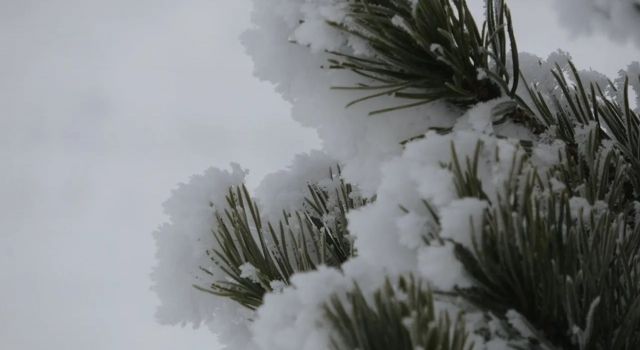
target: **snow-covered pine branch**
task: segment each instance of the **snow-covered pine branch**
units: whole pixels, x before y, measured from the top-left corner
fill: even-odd
[[[640,137],[640,117],[630,95],[640,87],[637,62],[610,85],[608,77],[576,68],[561,50],[544,59],[518,52],[509,11],[503,0],[488,1],[484,21],[473,17],[463,0],[255,0],[253,18],[255,27],[242,38],[256,65],[256,76],[271,81],[292,106],[293,118],[316,129],[324,144],[323,151],[297,157],[290,168],[264,179],[255,196],[240,188],[245,172],[235,165],[231,172],[212,170],[180,188],[166,206],[171,222],[157,230],[159,264],[154,273],[155,287],[163,302],[158,314],[163,322],[208,324],[231,349],[293,350],[358,349],[490,349],[603,349],[628,350],[640,348]],[[339,236],[346,239],[330,246],[330,240]],[[337,163],[341,171],[326,176]]]

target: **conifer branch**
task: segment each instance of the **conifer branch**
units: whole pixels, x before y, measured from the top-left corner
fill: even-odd
[[[576,208],[571,199],[574,194],[575,184],[559,191],[552,186],[553,172],[541,177],[533,166],[521,166],[528,160],[523,156],[514,162],[514,170],[499,194],[498,199],[485,214],[481,232],[473,232],[473,246],[469,248],[456,244],[456,255],[481,287],[458,291],[477,304],[503,314],[510,309],[515,309],[555,344],[564,349],[597,349],[630,350],[640,347],[640,227],[629,211],[615,212],[607,206],[599,206],[594,202],[592,208]],[[610,190],[614,194],[620,190],[620,179],[610,175],[605,179],[595,174],[597,181],[587,178],[584,194],[606,199]],[[456,181],[464,185],[458,189],[474,186],[480,181],[472,171],[462,172],[456,171]],[[573,164],[559,164],[559,172],[565,174]],[[612,154],[606,152],[600,156],[611,161]],[[467,191],[458,191],[461,196],[474,195]]]
[[[585,86],[574,64],[569,62],[571,76],[575,83],[568,82],[561,68],[557,65],[553,73],[561,93],[560,98],[553,95],[546,95],[529,86],[529,93],[534,105],[530,111],[546,124],[546,128],[553,128],[557,138],[567,143],[569,150],[569,155],[574,157],[578,146],[575,134],[576,127],[588,127],[593,124],[597,132],[588,136],[595,139],[596,144],[590,146],[592,150],[597,150],[604,140],[614,141],[610,144],[621,153],[626,175],[626,186],[633,190],[625,190],[625,197],[633,196],[640,199],[640,177],[633,174],[640,174],[640,116],[629,107],[629,80],[625,79],[623,90],[623,104],[621,105],[610,96],[604,92],[602,87],[594,83]],[[548,100],[552,101],[554,105],[549,106]]]
[[[518,85],[519,73],[517,52],[510,12],[503,0],[488,0],[487,5],[487,20],[480,30],[464,0],[419,0],[413,5],[408,0],[356,0],[349,2],[346,23],[329,23],[334,27],[364,40],[373,52],[370,56],[361,56],[340,52],[332,52],[335,58],[330,59],[330,67],[336,69],[348,69],[378,83],[369,83],[347,88],[366,91],[377,90],[381,91],[353,101],[350,105],[383,95],[389,95],[417,101],[371,113],[385,112],[442,99],[461,106],[468,106],[505,95],[514,96]],[[511,55],[506,54],[510,47]],[[509,71],[509,58],[512,63]]]
[[[209,287],[193,286],[198,290],[231,299],[250,309],[255,309],[261,305],[264,294],[290,284],[290,276],[297,272],[313,270],[319,265],[324,264],[337,267],[356,254],[352,246],[347,229],[346,213],[365,204],[367,200],[356,195],[353,186],[340,179],[340,167],[337,173],[330,172],[330,181],[339,181],[333,193],[317,184],[308,184],[308,195],[305,199],[306,209],[290,213],[284,212],[282,220],[274,225],[269,222],[263,223],[258,206],[249,194],[245,186],[230,188],[226,198],[228,207],[216,213],[217,229],[212,231],[218,247],[206,252],[211,260],[223,272],[223,276],[216,276],[207,268],[200,269],[215,280]]]
[[[557,91],[540,91],[538,86],[529,86],[520,71],[512,20],[504,0],[487,0],[486,20],[479,28],[464,0],[348,0],[347,21],[330,25],[367,43],[372,53],[358,56],[351,52],[332,52],[330,68],[349,70],[363,77],[363,84],[333,88],[363,91],[365,95],[348,106],[390,94],[409,102],[370,112],[376,114],[442,100],[462,108],[507,95],[511,100],[499,107],[497,125],[507,120],[526,125],[539,139],[521,142],[527,152],[515,152],[510,176],[490,199],[478,172],[483,144],[479,142],[472,157],[460,159],[452,142],[450,163],[444,165],[453,175],[457,196],[479,198],[489,203],[480,228],[473,231],[470,247],[454,242],[456,255],[477,286],[452,292],[487,311],[506,318],[507,310],[516,310],[535,331],[538,341],[565,350],[640,350],[640,219],[637,214],[640,196],[640,115],[630,108],[628,78],[623,85],[623,101],[616,100],[595,83],[585,84],[573,62],[565,73],[558,65],[551,73],[557,84]],[[205,268],[201,269],[214,280],[210,287],[198,289],[231,299],[253,310],[261,305],[264,294],[275,289],[274,283],[288,284],[294,272],[314,270],[319,263],[337,267],[356,254],[348,237],[346,213],[368,202],[354,197],[352,186],[341,181],[335,193],[317,185],[309,185],[304,209],[286,214],[278,224],[263,223],[258,207],[243,187],[230,189],[225,210],[217,213],[216,248],[208,252],[225,276],[221,278]],[[388,281],[374,294],[372,304],[357,285],[345,296],[335,295],[325,306],[325,316],[334,331],[333,348],[369,350],[387,349],[462,350],[470,347],[462,318],[436,313],[433,294],[412,277],[401,278],[397,286]],[[565,144],[559,155],[559,163],[542,172],[529,155],[542,136],[551,136]],[[438,210],[425,200],[428,212],[439,225]],[[516,94],[520,81],[527,86],[528,97]],[[424,240],[443,238],[436,232]],[[437,132],[448,133],[454,129],[441,127]],[[424,136],[408,139],[404,144]]]
[[[369,303],[363,291],[356,284],[353,290],[347,293],[346,300],[337,295],[333,295],[330,302],[325,305],[326,318],[333,329],[332,348],[336,350],[350,350],[354,349],[365,350],[413,350],[417,349],[432,350],[468,350],[472,348],[461,313],[453,321],[447,312],[438,312],[434,304],[434,297],[430,290],[424,288],[419,281],[412,276],[401,277],[397,285],[393,285],[389,280],[373,295],[373,302]]]

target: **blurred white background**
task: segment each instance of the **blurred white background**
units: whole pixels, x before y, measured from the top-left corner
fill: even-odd
[[[149,288],[155,248],[151,233],[165,218],[160,207],[176,184],[210,166],[226,167],[231,160],[251,169],[250,186],[255,186],[264,174],[284,167],[295,153],[321,146],[313,130],[303,129],[289,118],[288,106],[266,85],[251,77],[251,63],[237,37],[249,24],[249,0],[0,0],[0,348],[9,350],[36,349],[217,349],[215,339],[208,330],[160,326],[153,320],[157,298]],[[579,67],[596,69],[612,76],[639,53],[628,45],[612,43],[603,37],[573,39],[559,27],[548,1],[511,0],[521,50],[544,56],[560,47],[572,53]],[[469,0],[479,10],[480,0]]]

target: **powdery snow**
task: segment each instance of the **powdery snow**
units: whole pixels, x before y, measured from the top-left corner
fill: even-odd
[[[226,194],[229,187],[243,183],[247,172],[234,163],[230,170],[209,169],[200,175],[194,175],[188,183],[179,185],[172,193],[171,197],[164,205],[164,209],[169,218],[169,222],[159,227],[154,233],[157,246],[157,265],[152,273],[153,289],[158,295],[161,301],[156,317],[160,323],[198,326],[205,325],[220,336],[220,340],[234,350],[246,348],[249,341],[248,326],[249,312],[231,300],[223,298],[216,298],[195,289],[193,284],[207,287],[210,283],[210,279],[199,267],[203,267],[222,277],[222,273],[208,258],[205,251],[214,247],[215,243],[212,232],[215,227],[214,208],[224,208]]]
[[[366,55],[370,50],[359,38],[346,35],[330,26],[327,21],[349,25],[344,10],[345,2],[340,0],[254,0],[253,27],[242,38],[255,63],[255,76],[274,84],[275,88],[292,106],[292,117],[304,125],[315,128],[323,142],[323,149],[295,157],[290,167],[266,177],[256,192],[265,219],[279,220],[282,212],[301,209],[309,182],[330,188],[336,184],[329,179],[329,169],[340,163],[343,176],[368,197],[376,195],[376,201],[348,214],[349,226],[358,255],[343,265],[342,271],[321,266],[317,271],[294,275],[288,288],[280,281],[271,282],[274,292],[266,295],[263,306],[253,313],[227,299],[215,297],[193,289],[192,284],[207,285],[207,280],[199,271],[200,266],[221,273],[204,254],[215,245],[211,232],[215,227],[214,210],[223,206],[227,187],[243,182],[246,172],[234,164],[230,171],[211,169],[179,186],[164,206],[170,220],[155,232],[158,248],[158,265],[153,273],[154,288],[163,302],[157,316],[162,323],[208,325],[230,349],[303,350],[323,350],[329,348],[329,328],[325,325],[321,307],[335,293],[340,296],[357,282],[366,294],[381,286],[386,275],[392,279],[401,274],[412,273],[425,279],[432,288],[443,291],[473,284],[454,255],[451,241],[470,247],[472,231],[478,233],[488,202],[473,198],[461,198],[456,191],[453,172],[449,166],[454,152],[463,165],[477,154],[478,175],[489,201],[495,201],[500,187],[511,173],[513,160],[525,151],[517,145],[520,139],[535,141],[530,162],[543,171],[559,161],[563,144],[550,138],[537,138],[521,125],[508,121],[498,126],[493,126],[495,110],[508,100],[500,99],[479,104],[464,112],[440,102],[369,117],[368,112],[399,103],[393,97],[383,97],[345,108],[346,104],[362,95],[356,91],[332,90],[331,86],[353,86],[363,79],[347,71],[325,69],[330,49]],[[524,53],[520,55],[521,68],[529,84],[553,95],[563,102],[550,70],[557,64],[570,81],[568,54],[558,51],[543,59]],[[486,329],[492,334],[500,331],[494,319],[487,321],[471,310],[465,317],[471,330]],[[474,335],[475,349],[504,349],[508,346],[500,339],[484,340]],[[571,200],[575,218],[593,208],[583,198],[576,197]],[[629,1],[617,0],[606,10],[628,22],[630,17],[622,12]],[[586,81],[606,85],[607,78],[596,72],[582,70],[579,75]],[[258,272],[254,266],[242,265],[242,277],[257,278]],[[437,302],[440,310],[460,310],[458,302]],[[595,26],[591,9],[585,9],[588,20],[582,27]],[[433,127],[453,128],[446,136],[429,130]],[[640,66],[634,64],[627,71],[640,76]],[[394,18],[394,25],[407,26],[400,19]],[[638,93],[640,79],[631,83]],[[524,84],[519,89],[521,96],[526,96]],[[602,6],[601,1],[591,0],[593,6]],[[580,7],[572,0],[572,11]],[[403,146],[402,141],[417,138]],[[570,5],[557,5],[563,10]]]

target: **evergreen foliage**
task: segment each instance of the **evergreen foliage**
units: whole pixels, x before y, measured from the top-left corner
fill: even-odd
[[[635,174],[640,173],[640,116],[630,108],[629,93],[629,77],[625,79],[622,95],[623,100],[621,104],[616,101],[613,96],[604,92],[603,88],[593,82],[587,86],[583,82],[575,66],[569,62],[574,85],[568,82],[563,71],[557,66],[553,73],[561,93],[561,98],[528,88],[534,106],[528,110],[533,113],[549,128],[553,128],[556,137],[567,143],[571,151],[576,152],[575,126],[580,125],[584,126],[595,125],[597,132],[591,136],[597,138],[591,151],[596,151],[601,144],[601,140],[609,140],[613,141],[612,145],[622,153],[625,162]],[[633,189],[626,194],[640,196],[640,176],[629,176],[627,180]],[[615,92],[616,88],[612,83],[609,89]],[[546,101],[552,101],[552,106]]]
[[[366,91],[379,91],[354,101],[349,105],[383,95],[392,95],[402,98],[417,100],[411,103],[372,112],[372,114],[391,111],[400,108],[410,107],[442,99],[461,106],[468,106],[478,102],[490,100],[505,95],[514,96],[519,80],[518,60],[510,13],[503,0],[487,2],[487,21],[479,29],[465,1],[455,0],[419,0],[414,4],[406,0],[358,0],[349,2],[348,24],[332,24],[338,28],[363,39],[373,52],[372,57],[338,52],[332,53],[338,58],[330,60],[331,68],[348,69],[367,78],[374,80],[376,84],[363,84],[353,87],[338,87],[338,89],[354,89]],[[511,57],[507,53],[509,48],[512,53]]]
[[[401,277],[395,286],[388,279],[383,287],[374,293],[372,305],[367,301],[366,296],[357,285],[346,295],[346,301],[335,295],[325,307],[327,318],[336,330],[336,335],[332,342],[333,350],[385,350],[389,349],[406,350],[422,349],[435,350],[468,350],[472,345],[468,340],[468,334],[460,314],[452,320],[447,312],[438,312],[434,303],[434,297],[431,291],[423,287],[420,281],[411,276],[407,278]]]
[[[486,22],[479,28],[464,0],[348,0],[348,21],[329,24],[366,42],[372,52],[369,56],[334,51],[330,68],[350,70],[366,78],[367,83],[337,88],[362,90],[368,94],[350,104],[386,95],[415,101],[371,112],[378,114],[442,99],[460,109],[500,97],[510,97],[495,123],[503,123],[505,118],[528,127],[539,144],[550,138],[563,143],[558,164],[542,169],[531,156],[533,140],[522,140],[523,149],[510,160],[512,168],[509,178],[498,186],[497,195],[489,196],[478,173],[480,154],[485,144],[478,143],[474,156],[462,160],[451,144],[451,162],[442,165],[452,173],[459,198],[475,198],[488,202],[480,230],[473,233],[471,247],[453,241],[456,256],[477,285],[472,288],[457,288],[454,295],[474,304],[479,309],[505,319],[510,309],[522,315],[540,338],[531,340],[531,349],[543,343],[546,348],[573,350],[640,350],[640,215],[640,117],[630,106],[628,78],[620,88],[585,82],[572,62],[566,72],[558,66],[552,71],[558,89],[544,92],[534,85],[527,85],[528,96],[517,95],[518,82],[527,80],[521,76],[511,16],[504,0],[486,0]],[[196,288],[233,300],[253,310],[261,305],[264,294],[274,290],[274,283],[288,284],[293,273],[312,270],[321,264],[338,267],[356,253],[348,237],[346,213],[367,203],[364,199],[352,198],[353,187],[341,181],[335,193],[310,184],[304,210],[285,214],[278,224],[263,223],[257,206],[244,187],[229,190],[227,208],[216,214],[218,228],[213,232],[219,247],[208,253],[226,276],[216,277],[210,288]],[[347,295],[337,294],[325,305],[325,316],[332,329],[334,350],[381,350],[386,349],[463,350],[471,347],[462,314],[453,319],[435,309],[438,297],[417,278],[408,275],[395,284],[388,282],[370,298],[356,285]],[[425,200],[426,207],[438,223],[438,212]],[[246,274],[246,266],[255,268],[255,274]],[[441,237],[423,237],[428,242]]]
[[[511,309],[517,310],[554,343],[564,349],[637,349],[640,345],[640,228],[628,214],[611,212],[607,206],[599,207],[596,202],[589,212],[572,204],[570,186],[558,191],[554,189],[552,175],[542,176],[523,157],[514,162],[513,175],[505,184],[497,200],[486,213],[481,231],[474,234],[472,252],[457,244],[457,255],[468,271],[481,285],[480,289],[463,291],[464,295],[482,305],[502,314]],[[457,182],[472,186],[480,180],[472,175],[465,177],[457,173]],[[598,187],[601,183],[595,186],[597,193],[607,193],[606,189]],[[471,194],[460,191],[461,196]],[[572,165],[563,163],[560,167]]]
[[[467,270],[478,281],[479,288],[459,290],[460,294],[485,309],[503,315],[510,309],[518,310],[546,339],[537,340],[564,349],[640,349],[640,226],[635,217],[639,194],[640,117],[630,108],[628,77],[624,84],[622,105],[615,100],[616,86],[601,87],[594,83],[584,84],[575,66],[570,62],[570,72],[564,72],[559,66],[552,72],[560,93],[540,91],[534,86],[527,86],[532,107],[515,93],[519,74],[511,21],[508,10],[503,2],[487,1],[487,34],[470,39],[477,29],[463,1],[447,0],[418,0],[414,10],[408,1],[358,1],[351,5],[354,26],[343,29],[365,39],[375,53],[373,59],[336,54],[345,57],[343,62],[333,60],[334,68],[345,68],[388,85],[363,85],[353,88],[365,90],[380,89],[384,91],[353,102],[388,94],[403,98],[418,98],[420,102],[403,106],[407,107],[440,99],[462,106],[485,100],[483,95],[473,88],[463,95],[461,86],[479,86],[475,72],[492,64],[497,68],[497,74],[486,74],[498,88],[488,99],[507,94],[515,101],[504,117],[526,124],[535,134],[551,134],[566,144],[561,163],[542,175],[524,154],[514,159],[512,175],[500,191],[496,203],[491,203],[477,174],[478,156],[483,144],[478,144],[474,158],[460,162],[452,144],[452,161],[448,167],[455,176],[455,184],[460,197],[473,197],[488,201],[491,207],[485,214],[481,232],[474,233],[472,249],[456,244],[456,254]],[[352,327],[372,340],[377,335],[367,332],[366,320],[374,320],[376,315],[363,312],[359,323],[355,322]],[[512,45],[514,79],[510,90],[506,56],[503,52],[508,37]],[[588,208],[576,207],[575,198],[587,200]],[[586,130],[586,140],[578,140],[578,129]],[[334,322],[337,330],[344,333],[345,325]],[[471,49],[463,43],[483,43]],[[340,312],[343,324],[348,315]],[[351,300],[355,312],[357,300]]]
[[[226,197],[227,207],[222,211],[216,212],[217,229],[212,232],[219,248],[207,251],[207,255],[224,273],[224,277],[214,276],[210,269],[200,268],[215,280],[209,287],[193,286],[202,291],[229,298],[251,309],[255,309],[261,305],[264,294],[289,284],[291,275],[297,272],[313,270],[320,264],[338,267],[355,253],[348,236],[346,216],[348,211],[365,204],[367,200],[355,196],[353,187],[339,178],[340,172],[338,167],[338,174],[330,173],[330,179],[337,180],[339,184],[333,193],[315,184],[308,184],[308,195],[305,199],[306,209],[291,213],[283,212],[283,219],[275,224],[263,221],[257,204],[251,197],[245,186],[230,188]]]

